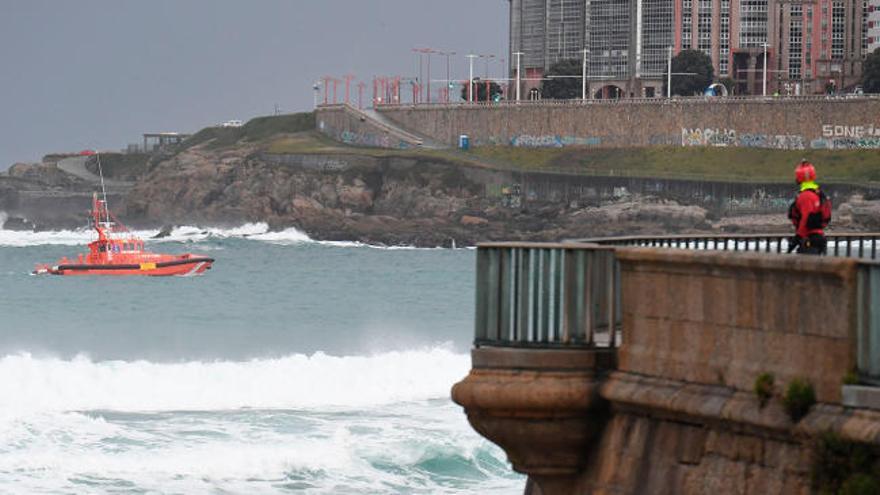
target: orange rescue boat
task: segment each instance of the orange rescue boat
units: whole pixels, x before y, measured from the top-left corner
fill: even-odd
[[[91,214],[91,221],[98,235],[98,239],[88,244],[89,250],[88,254],[79,254],[75,260],[63,258],[55,265],[38,264],[33,274],[74,275],[134,275],[157,276],[185,276],[202,274],[212,266],[214,259],[208,257],[192,254],[175,255],[154,253],[144,250],[144,241],[132,233],[112,215],[107,206],[106,199],[99,200],[96,192],[93,197],[93,208]]]

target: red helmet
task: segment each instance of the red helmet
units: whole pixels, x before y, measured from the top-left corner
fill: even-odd
[[[804,160],[796,167],[795,172],[795,176],[797,183],[801,183],[809,181],[814,181],[816,178],[816,172],[814,166],[810,163],[808,161]]]

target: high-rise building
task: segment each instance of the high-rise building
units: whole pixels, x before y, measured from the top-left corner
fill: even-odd
[[[717,79],[732,79],[737,94],[775,94],[811,94],[832,89],[838,91],[857,84],[864,56],[880,45],[880,0],[510,0],[510,26],[511,76],[516,76],[516,52],[522,53],[520,62],[526,97],[538,97],[541,78],[552,64],[563,59],[587,59],[589,88],[592,97],[655,96],[662,91],[669,53],[689,49],[704,51],[711,58]]]
[[[880,0],[868,0],[866,3],[865,50],[868,54],[873,52],[880,47]]]

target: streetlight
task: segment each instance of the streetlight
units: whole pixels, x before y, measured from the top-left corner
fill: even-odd
[[[582,77],[582,100],[587,100],[587,57],[590,50],[587,47],[582,50],[583,54]]]
[[[469,81],[468,102],[474,102],[473,95],[473,63],[475,58],[478,58],[478,55],[473,54],[469,54],[465,57],[469,59]]]
[[[445,83],[447,91],[446,101],[448,104],[449,100],[448,91],[449,87],[448,87],[451,81],[450,76],[450,56],[456,55],[456,52],[435,51],[436,54],[446,57],[446,79]]]
[[[521,83],[521,66],[520,62],[521,60],[521,56],[524,55],[524,52],[514,52],[513,55],[516,56],[516,101],[518,102],[520,101]]]
[[[671,90],[672,68],[672,55],[673,47],[669,45],[668,49],[667,72],[667,98],[671,100]]]
[[[763,62],[762,81],[762,85],[763,89],[762,93],[766,98],[767,92],[767,64],[768,66],[767,53],[768,43],[764,41],[763,46]]]
[[[321,87],[321,85],[320,81],[315,81],[312,87],[314,99],[314,108],[317,108],[318,104],[319,95]]]

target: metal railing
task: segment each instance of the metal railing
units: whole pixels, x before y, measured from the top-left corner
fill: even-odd
[[[584,243],[592,243],[609,246],[659,247],[685,249],[777,253],[787,253],[789,249],[789,240],[792,234],[726,234],[719,235],[634,236],[587,239],[579,239],[573,242]],[[878,243],[880,243],[880,233],[851,233],[849,234],[830,234],[826,235],[828,243],[827,247],[828,255],[836,256],[864,258],[874,260],[878,259]]]
[[[875,385],[880,385],[880,263],[874,262],[864,262],[859,267],[857,295],[857,312],[856,333],[857,365],[862,380]]]
[[[376,110],[387,109],[426,109],[449,108],[495,108],[517,106],[545,107],[609,105],[652,104],[660,105],[674,103],[707,104],[728,104],[748,102],[769,103],[800,101],[858,101],[862,102],[880,99],[880,95],[873,94],[855,95],[848,94],[844,95],[795,95],[765,96],[761,95],[723,96],[708,97],[704,96],[675,96],[671,98],[659,97],[643,97],[612,99],[552,99],[512,101],[514,100],[466,102],[468,101],[405,103],[385,103],[377,106]],[[322,107],[331,105],[319,105]]]
[[[617,329],[621,319],[619,280],[620,274],[613,248],[577,244],[510,243],[479,244],[477,251],[477,268],[475,346],[492,345],[515,347],[616,347],[618,340]]]

